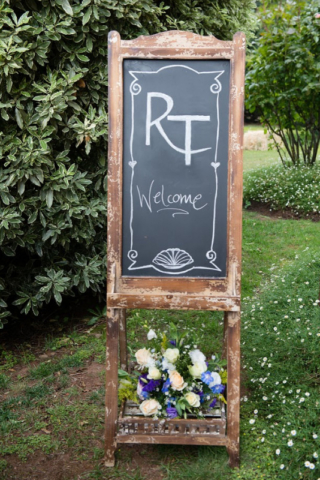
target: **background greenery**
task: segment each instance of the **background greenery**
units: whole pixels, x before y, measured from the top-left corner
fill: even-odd
[[[288,169],[284,169],[283,166],[275,164],[271,167],[261,168],[245,174],[245,180],[243,198],[245,206],[249,206],[252,201],[267,205],[273,210],[277,210],[289,211],[296,215],[304,214],[305,216],[314,215],[319,219],[320,209],[320,165],[316,164],[313,168],[306,166],[295,167]],[[262,161],[268,152],[264,152],[260,159],[259,163],[263,165]],[[277,154],[273,153],[274,157]]]
[[[88,290],[103,291],[105,277],[106,211],[107,137],[107,36],[110,29],[118,30],[123,38],[132,38],[172,29],[190,30],[204,35],[213,34],[222,39],[230,39],[236,31],[243,30],[250,36],[255,24],[253,0],[206,1],[108,0],[32,0],[20,1],[0,0],[0,253],[1,260],[0,283],[0,326],[12,314],[18,313],[17,307],[24,313],[38,313],[43,304],[53,299],[60,305],[64,296]]]
[[[302,164],[312,166],[316,161],[320,138],[320,86],[319,81],[320,65],[319,61],[320,51],[320,14],[319,2],[315,0],[308,1],[302,0],[286,2],[264,2],[259,10],[261,22],[261,30],[255,43],[255,47],[248,58],[248,72],[246,78],[246,106],[251,112],[258,111],[261,121],[278,141],[274,143],[284,165],[293,165],[298,166]]]

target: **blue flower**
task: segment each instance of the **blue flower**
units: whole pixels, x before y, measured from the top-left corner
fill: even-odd
[[[217,398],[214,398],[212,402],[210,403],[209,408],[214,408],[216,404],[217,400]]]
[[[142,390],[142,392],[140,394],[141,397],[145,400],[149,398],[149,393],[146,391]]]
[[[166,410],[167,414],[167,416],[171,419],[178,417],[178,413],[176,409],[177,408],[172,407],[168,407]]]
[[[216,394],[220,394],[224,392],[225,388],[225,386],[221,384],[217,385],[216,385],[211,388],[212,393]]]
[[[208,385],[214,381],[212,374],[212,372],[208,371],[207,371],[201,374],[201,380],[207,385]]]
[[[164,383],[162,388],[162,392],[164,393],[168,392],[171,384],[169,377]]]
[[[174,346],[176,346],[176,340],[170,340],[169,343]]]

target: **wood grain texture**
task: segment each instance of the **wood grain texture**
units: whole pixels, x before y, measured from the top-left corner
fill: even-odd
[[[133,308],[156,309],[196,310],[236,311],[240,311],[240,299],[237,297],[224,298],[204,296],[179,295],[142,295],[138,296],[135,294],[108,294],[108,306],[114,308]]]
[[[228,324],[227,329],[227,370],[228,374],[227,393],[227,435],[228,439],[227,448],[229,456],[229,463],[231,467],[238,467],[240,459],[239,439],[240,407],[240,314],[237,312],[227,312],[227,320]]]
[[[105,466],[109,467],[114,466],[115,462],[114,456],[117,444],[116,435],[117,435],[118,413],[118,349],[119,335],[120,309],[107,309],[107,325],[106,332],[107,338],[106,361],[106,389],[105,412]]]
[[[136,434],[134,435],[123,435],[118,437],[118,443],[128,443],[132,444],[136,443],[149,444],[166,444],[183,445],[187,445],[226,446],[227,444],[227,437],[223,435],[210,436],[206,435],[192,435],[188,436],[176,435],[171,435],[173,434],[154,436],[156,435],[140,434]]]
[[[126,311],[125,309],[121,309],[120,311],[119,309],[119,323],[120,331],[119,336],[120,358],[120,365],[121,369],[126,370],[127,370],[128,366],[127,349],[127,338],[126,317]]]

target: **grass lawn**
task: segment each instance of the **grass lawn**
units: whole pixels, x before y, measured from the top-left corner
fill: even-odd
[[[303,220],[287,220],[265,217],[257,213],[244,211],[243,228],[243,274],[242,279],[243,313],[242,346],[244,374],[241,417],[241,470],[231,470],[227,464],[228,457],[224,448],[166,446],[124,445],[118,449],[116,469],[106,470],[103,466],[105,328],[103,320],[91,327],[87,326],[88,317],[80,321],[76,329],[47,338],[46,342],[36,347],[25,343],[14,349],[2,348],[0,371],[0,480],[40,479],[65,480],[102,479],[141,480],[161,479],[166,480],[279,479],[318,479],[316,453],[320,454],[320,445],[313,434],[320,438],[319,415],[319,372],[316,359],[319,351],[319,308],[315,302],[318,297],[320,270],[318,258],[320,249],[320,223]],[[222,314],[215,312],[188,312],[135,310],[130,312],[128,320],[129,350],[133,352],[146,343],[146,325],[167,329],[170,322],[191,330],[199,337],[198,347],[207,354],[221,351]],[[245,169],[259,168],[260,162],[271,162],[275,152],[245,152]],[[304,466],[304,462],[315,465],[314,469]],[[294,446],[287,446],[292,438]],[[281,454],[274,453],[279,447]],[[263,362],[265,355],[269,361]]]
[[[258,124],[248,124],[244,126],[244,132],[252,131],[257,130],[264,130],[264,127]]]
[[[274,165],[281,165],[281,162],[277,153],[276,150],[261,151],[257,150],[244,150],[244,172],[248,172],[256,170],[261,168],[268,167]]]

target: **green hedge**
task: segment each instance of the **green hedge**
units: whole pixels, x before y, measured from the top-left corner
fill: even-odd
[[[1,275],[0,324],[8,317],[19,312],[38,314],[41,307],[53,298],[59,305],[63,297],[88,290],[102,291],[105,279],[107,142],[107,33],[112,29],[118,30],[124,38],[132,38],[142,34],[152,34],[170,29],[190,30],[202,34],[214,34],[219,38],[228,39],[238,30],[253,31],[255,22],[253,14],[254,2],[250,0],[207,1],[105,0],[42,0],[10,1],[0,0],[0,64],[1,72],[0,95],[0,235]]]

